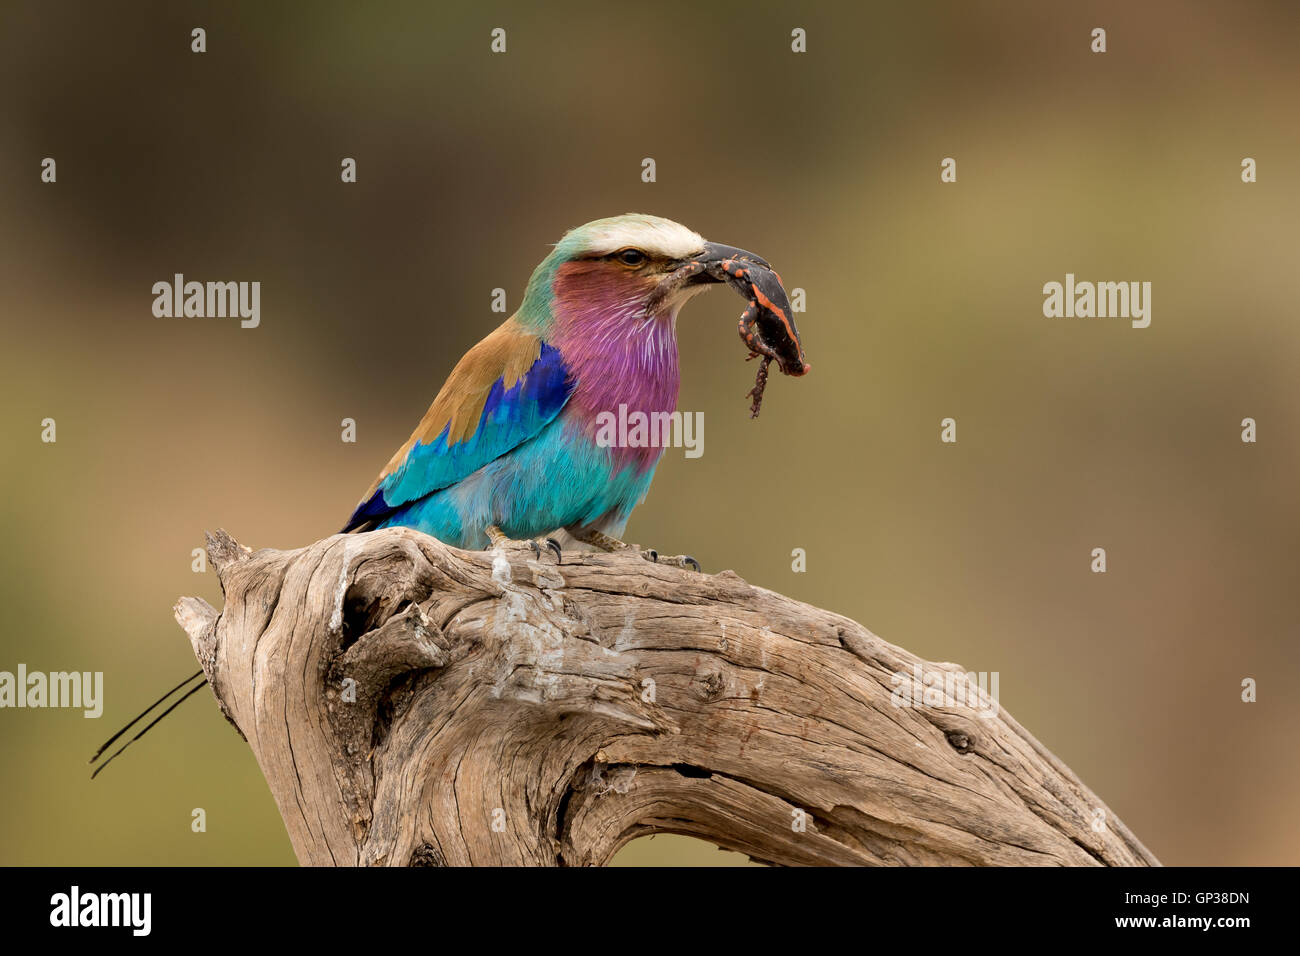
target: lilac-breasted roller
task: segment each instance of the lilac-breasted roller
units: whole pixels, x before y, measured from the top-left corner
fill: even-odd
[[[393,526],[410,526],[460,548],[477,549],[525,538],[541,553],[535,539],[564,529],[578,541],[611,551],[629,547],[619,539],[633,510],[645,497],[664,448],[605,446],[597,442],[597,416],[626,406],[626,413],[673,413],[677,403],[679,376],[675,323],[683,303],[710,285],[744,273],[749,263],[769,270],[765,260],[737,248],[710,243],[680,224],[653,216],[631,214],[592,222],[568,232],[531,275],[520,310],[472,348],[457,364],[418,426],[365,494],[343,530],[360,531]],[[135,740],[206,682],[201,670],[169,692],[106,742],[92,760],[177,691],[187,691],[131,740]],[[788,334],[775,337],[795,350],[781,361],[782,371],[806,371],[790,316]],[[648,549],[643,556],[681,566],[699,564],[689,557],[662,558]],[[746,342],[755,350],[781,358],[746,331]],[[96,768],[95,776],[128,747],[130,740]],[[546,539],[560,559],[560,544]]]
[[[685,277],[680,270],[687,263],[745,259],[766,268],[766,261],[742,250],[709,242],[677,222],[653,216],[629,214],[595,221],[569,231],[533,272],[519,310],[465,354],[451,373],[411,437],[400,447],[358,504],[344,532],[406,525],[458,547],[479,550],[515,539],[536,539],[564,529],[576,540],[610,551],[629,547],[619,540],[634,508],[646,497],[663,447],[603,447],[597,440],[597,416],[626,406],[626,412],[673,413],[680,384],[675,322],[683,303],[719,280],[704,269]],[[644,550],[645,557],[681,566],[698,564],[690,557],[665,558]],[[560,558],[559,545],[551,538],[546,542]]]

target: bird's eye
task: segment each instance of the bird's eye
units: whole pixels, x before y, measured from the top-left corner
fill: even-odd
[[[645,254],[636,249],[629,248],[617,253],[617,257],[624,265],[631,266],[639,266],[643,264],[647,258]]]

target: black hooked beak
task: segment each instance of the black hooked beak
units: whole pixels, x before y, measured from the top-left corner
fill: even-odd
[[[725,259],[740,259],[752,262],[766,269],[771,269],[770,264],[763,258],[751,252],[732,246],[710,242],[705,244],[704,250],[696,258],[711,262],[721,261]]]
[[[735,247],[717,243],[709,242],[704,245],[703,251],[687,260],[689,262],[699,262],[708,265],[714,265],[728,259],[737,259],[753,263],[767,270],[771,270],[770,264],[763,258],[751,252]],[[714,283],[726,280],[715,274],[717,270],[707,270],[694,277],[692,281],[696,283]]]

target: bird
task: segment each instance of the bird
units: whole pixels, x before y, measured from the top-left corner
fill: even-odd
[[[663,446],[603,444],[597,437],[601,412],[674,413],[680,384],[676,323],[683,304],[726,278],[717,266],[739,259],[770,270],[766,260],[741,248],[707,241],[676,221],[650,215],[630,213],[586,223],[568,231],[530,275],[519,309],[474,346],[457,362],[411,436],[394,454],[356,506],[342,534],[406,526],[468,551],[528,546],[540,557],[545,547],[561,562],[565,540],[608,552],[631,551],[650,561],[700,571],[699,561],[689,555],[666,556],[621,540],[632,511],[645,499],[664,450]],[[173,688],[98,748],[92,764],[130,729],[171,699],[170,705],[94,769],[92,778],[207,682],[201,670]]]
[[[474,346],[456,364],[418,425],[368,488],[342,530],[347,533],[408,526],[461,549],[476,550],[526,544],[540,556],[544,546],[563,559],[557,532],[602,551],[635,550],[648,560],[699,570],[699,562],[689,555],[666,556],[621,540],[632,511],[646,499],[664,447],[619,447],[598,441],[598,417],[603,413],[673,413],[676,409],[680,380],[676,323],[683,304],[720,281],[707,267],[725,260],[743,259],[769,269],[766,260],[737,247],[711,242],[675,220],[630,212],[569,229],[531,274],[518,310]]]

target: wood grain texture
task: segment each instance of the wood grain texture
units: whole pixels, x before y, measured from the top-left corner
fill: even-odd
[[[767,863],[791,865],[1159,865],[1153,856],[1072,772],[999,707],[981,714],[969,706],[897,706],[892,693],[915,667],[965,673],[954,665],[926,663],[843,617],[750,585],[732,572],[707,575],[652,564],[636,556],[565,552],[562,566],[527,549],[463,552],[407,528],[359,535],[337,535],[296,551],[248,551],[223,532],[209,536],[209,553],[226,597],[221,613],[195,597],[182,599],[176,610],[223,711],[247,739],[275,797],[299,860],[308,865],[602,865],[634,837],[661,831],[693,835]]]

